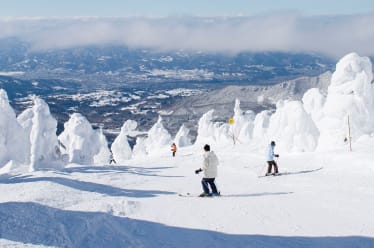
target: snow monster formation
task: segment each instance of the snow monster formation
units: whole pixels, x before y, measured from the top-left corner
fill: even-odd
[[[319,128],[320,132],[319,144],[318,148],[322,150],[332,149],[343,144],[349,139],[348,128],[348,119],[349,117],[351,137],[353,141],[357,140],[361,135],[374,133],[374,97],[373,80],[372,65],[368,57],[361,57],[354,52],[345,56],[337,63],[335,72],[333,73],[325,103],[322,109],[323,116],[317,124]]]
[[[20,124],[18,123],[15,112],[9,104],[7,93],[2,89],[0,89],[0,116],[1,114],[0,123],[0,168],[7,167],[6,169],[9,170],[13,169],[14,166],[29,163],[30,145],[29,139],[26,133]]]
[[[299,101],[279,101],[277,104],[277,111],[270,117],[267,135],[271,140],[276,140],[279,151],[297,152],[314,151],[317,145],[319,132],[310,115],[305,111],[301,102]]]
[[[198,123],[197,137],[196,140],[195,145],[201,146],[203,144],[211,144],[220,145],[233,144],[233,137],[230,132],[230,128],[229,124],[220,122],[213,122],[214,116],[214,110],[210,110],[201,117]]]
[[[184,125],[182,125],[177,133],[175,137],[174,142],[177,146],[178,147],[184,147],[189,146],[192,144],[190,134],[189,136],[190,130]]]
[[[49,107],[46,102],[36,96],[34,99],[34,105],[30,110],[26,110],[22,119],[28,126],[25,132],[29,132],[30,142],[30,165],[29,170],[34,171],[40,169],[59,169],[63,168],[65,164],[63,163],[60,147],[56,133],[57,129],[57,122],[50,113]]]
[[[243,144],[247,143],[253,147],[262,148],[272,140],[276,140],[280,151],[285,152],[297,152],[334,149],[338,146],[346,145],[349,139],[348,128],[348,117],[350,121],[350,135],[353,141],[357,140],[364,135],[371,135],[374,131],[374,91],[372,65],[369,58],[359,56],[355,53],[351,53],[342,58],[337,64],[326,97],[317,88],[311,89],[304,94],[302,101],[279,101],[273,114],[269,111],[264,111],[256,115],[254,119],[250,116],[246,117],[239,107],[240,102],[236,100],[234,111],[234,124],[227,130],[227,124],[213,122],[213,109],[203,115],[199,121],[197,143],[205,142],[226,143],[225,137],[234,134]]]
[[[138,137],[136,143],[134,147],[133,154],[136,157],[147,155],[154,155],[170,151],[170,146],[172,142],[171,136],[165,128],[162,123],[162,118],[163,117],[159,116],[158,120],[152,127],[148,132],[146,137]]]
[[[59,139],[65,148],[69,158],[69,163],[88,164],[105,164],[109,162],[110,156],[110,152],[105,138],[102,133],[98,130],[94,130],[91,125],[85,117],[78,113],[73,113],[70,118],[64,125],[64,131],[60,134]],[[97,156],[101,154],[101,156]]]
[[[254,123],[255,115],[253,111],[249,110],[244,112],[240,107],[240,101],[241,100],[237,99],[235,101],[234,114],[233,118],[234,122],[230,125],[230,131],[229,135],[232,136],[233,142],[236,143],[245,144],[249,142],[252,138],[253,134]]]
[[[120,133],[116,138],[112,144],[111,148],[113,156],[113,158],[116,162],[118,164],[123,164],[132,157],[132,151],[127,138],[128,134],[133,131],[137,128],[137,122],[132,120],[127,120],[123,125]]]

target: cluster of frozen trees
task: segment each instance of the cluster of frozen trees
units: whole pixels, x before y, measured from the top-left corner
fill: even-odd
[[[26,168],[30,171],[41,169],[59,169],[70,163],[97,165],[108,164],[112,158],[119,164],[124,164],[126,160],[140,156],[157,154],[161,150],[167,150],[173,141],[180,147],[190,145],[191,141],[188,129],[182,125],[174,140],[162,124],[162,118],[160,117],[156,124],[150,129],[145,137],[138,137],[136,144],[132,150],[128,142],[128,135],[137,128],[137,122],[132,120],[127,120],[123,125],[120,133],[114,141],[109,150],[108,142],[101,129],[95,130],[86,118],[82,115],[78,113],[72,114],[70,118],[64,125],[64,131],[58,136],[56,135],[57,127],[57,122],[51,114],[48,105],[40,98],[34,96],[33,103],[33,107],[27,109],[17,117],[9,102],[7,94],[3,89],[0,89],[0,111],[1,115],[0,124],[0,172],[7,172],[19,168]]]
[[[342,58],[337,64],[327,94],[323,94],[316,88],[311,89],[305,93],[301,101],[278,101],[275,111],[266,110],[256,114],[252,111],[243,111],[240,107],[240,100],[235,101],[233,121],[229,123],[215,122],[214,110],[209,111],[200,118],[198,125],[198,133],[194,145],[209,143],[217,146],[238,145],[246,145],[261,149],[271,140],[275,140],[280,150],[291,152],[298,152],[333,149],[339,146],[343,146],[349,137],[348,132],[348,117],[350,121],[351,136],[354,142],[363,137],[370,137],[374,132],[374,94],[372,65],[369,58],[357,56],[354,52]],[[161,117],[145,135],[137,138],[135,145],[132,150],[126,137],[137,128],[137,122],[128,119],[123,125],[120,133],[109,149],[107,141],[101,130],[94,130],[86,118],[78,113],[73,114],[64,125],[64,131],[58,136],[56,135],[57,123],[50,113],[48,105],[41,99],[34,97],[34,104],[32,108],[27,109],[17,117],[10,105],[5,91],[0,89],[0,167],[2,171],[8,171],[14,168],[28,166],[29,170],[34,170],[48,168],[60,168],[69,163],[88,164],[107,164],[112,156],[118,164],[124,164],[128,159],[144,156],[157,154],[161,151],[170,150],[170,144],[174,142],[180,147],[192,145],[189,131],[183,124],[174,139],[163,126]]]
[[[240,108],[240,102],[236,100],[234,111],[234,124],[223,124],[213,122],[213,109],[200,118],[197,142],[213,142],[218,145],[232,143],[248,144],[252,147],[263,147],[271,140],[276,140],[278,149],[289,152],[298,152],[335,149],[346,144],[349,140],[356,141],[361,138],[374,136],[374,91],[372,65],[368,57],[361,57],[355,53],[351,53],[342,58],[337,64],[326,94],[322,94],[318,88],[312,88],[305,93],[301,101],[278,101],[275,112],[266,110],[254,115],[252,111],[243,112]],[[348,118],[351,122],[348,127]]]

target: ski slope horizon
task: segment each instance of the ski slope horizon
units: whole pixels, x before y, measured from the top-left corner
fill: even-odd
[[[240,110],[240,101],[236,100],[232,124],[214,122],[214,109],[203,115],[199,121],[196,142],[192,145],[188,129],[183,125],[174,140],[162,124],[162,118],[143,136],[139,136],[132,150],[129,146],[126,136],[137,132],[137,123],[129,119],[125,122],[119,135],[112,145],[112,156],[117,162],[116,166],[108,165],[111,155],[106,139],[101,130],[94,130],[83,114],[74,114],[65,125],[64,132],[57,137],[56,132],[57,121],[51,116],[47,103],[35,96],[34,106],[17,117],[9,104],[5,90],[0,90],[0,110],[2,114],[0,136],[0,212],[0,245],[20,247],[46,246],[69,247],[305,247],[374,247],[374,219],[370,211],[374,203],[373,179],[374,137],[374,95],[372,65],[368,58],[352,53],[342,58],[338,63],[326,95],[322,95],[318,89],[311,89],[305,93],[302,101],[279,101],[274,112],[264,111],[255,115],[251,110]],[[209,143],[220,160],[217,180],[222,196],[205,199],[194,197],[201,192],[200,176],[194,174],[194,170],[200,167],[202,162],[202,145]],[[280,157],[278,161],[281,177],[262,177],[265,173],[265,146],[275,139]],[[179,146],[176,157],[171,156],[170,145],[173,141]],[[350,122],[349,131],[347,126],[348,115]],[[353,151],[348,149],[351,140]],[[179,197],[188,194],[192,197]]]

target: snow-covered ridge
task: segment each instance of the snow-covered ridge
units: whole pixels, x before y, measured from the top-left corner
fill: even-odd
[[[272,140],[276,140],[279,151],[294,152],[311,152],[317,150],[327,150],[348,145],[347,141],[357,142],[364,137],[372,137],[374,132],[374,95],[372,65],[368,58],[352,53],[342,58],[337,65],[326,93],[321,92],[315,88],[310,89],[303,95],[302,100],[279,100],[276,105],[276,110],[272,112],[266,110],[255,115],[252,110],[243,111],[240,106],[240,101],[236,100],[234,108],[233,121],[230,123],[214,121],[215,113],[213,109],[203,115],[198,124],[198,132],[194,146],[209,143],[216,146],[239,145],[261,150]],[[170,151],[170,144],[174,142],[180,146],[191,146],[191,138],[188,129],[183,125],[174,140],[163,125],[161,116],[146,135],[138,136],[132,151],[126,137],[137,128],[137,123],[132,121],[125,122],[120,134],[112,145],[112,156],[105,137],[100,130],[93,130],[86,118],[79,114],[73,114],[70,119],[65,125],[65,130],[58,138],[56,134],[56,122],[51,115],[47,104],[39,98],[34,98],[34,107],[25,111],[16,120],[14,112],[10,106],[6,93],[2,90],[0,96],[1,106],[0,110],[3,114],[0,145],[4,148],[0,152],[0,165],[5,170],[28,167],[31,171],[48,167],[59,168],[70,162],[88,164],[105,164],[112,157],[120,164],[133,157],[156,156]],[[10,142],[23,151],[22,156],[17,156],[6,146]],[[98,97],[116,95],[116,92],[104,92],[104,94],[90,95],[86,97]],[[348,118],[350,118],[350,129],[348,133]],[[20,137],[12,135],[15,131]]]
[[[251,109],[261,106],[269,108],[280,100],[301,100],[305,92],[311,88],[319,88],[322,94],[326,94],[332,76],[331,72],[328,71],[318,76],[312,77],[301,77],[274,85],[236,85],[228,86],[224,88],[215,90],[186,99],[176,105],[171,107],[171,109],[175,115],[189,115],[193,113],[199,114],[201,115],[210,110],[214,105],[214,108],[220,115],[229,116],[234,100],[239,99],[243,105]]]

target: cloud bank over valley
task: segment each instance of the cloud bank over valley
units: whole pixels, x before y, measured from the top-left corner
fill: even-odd
[[[374,47],[371,43],[374,39],[374,14],[327,16],[303,16],[296,13],[278,13],[280,14],[249,16],[229,17],[177,17],[155,18],[138,17],[130,18],[106,18],[84,17],[50,18],[24,17],[25,18],[4,17],[0,18],[0,39],[9,38],[18,38],[30,44],[30,49],[34,51],[40,51],[52,49],[62,49],[83,46],[112,45],[123,45],[132,48],[143,48],[164,51],[181,49],[195,51],[229,53],[278,51],[283,52],[298,52],[319,53],[331,56],[336,58],[352,51],[369,56],[374,54]]]

